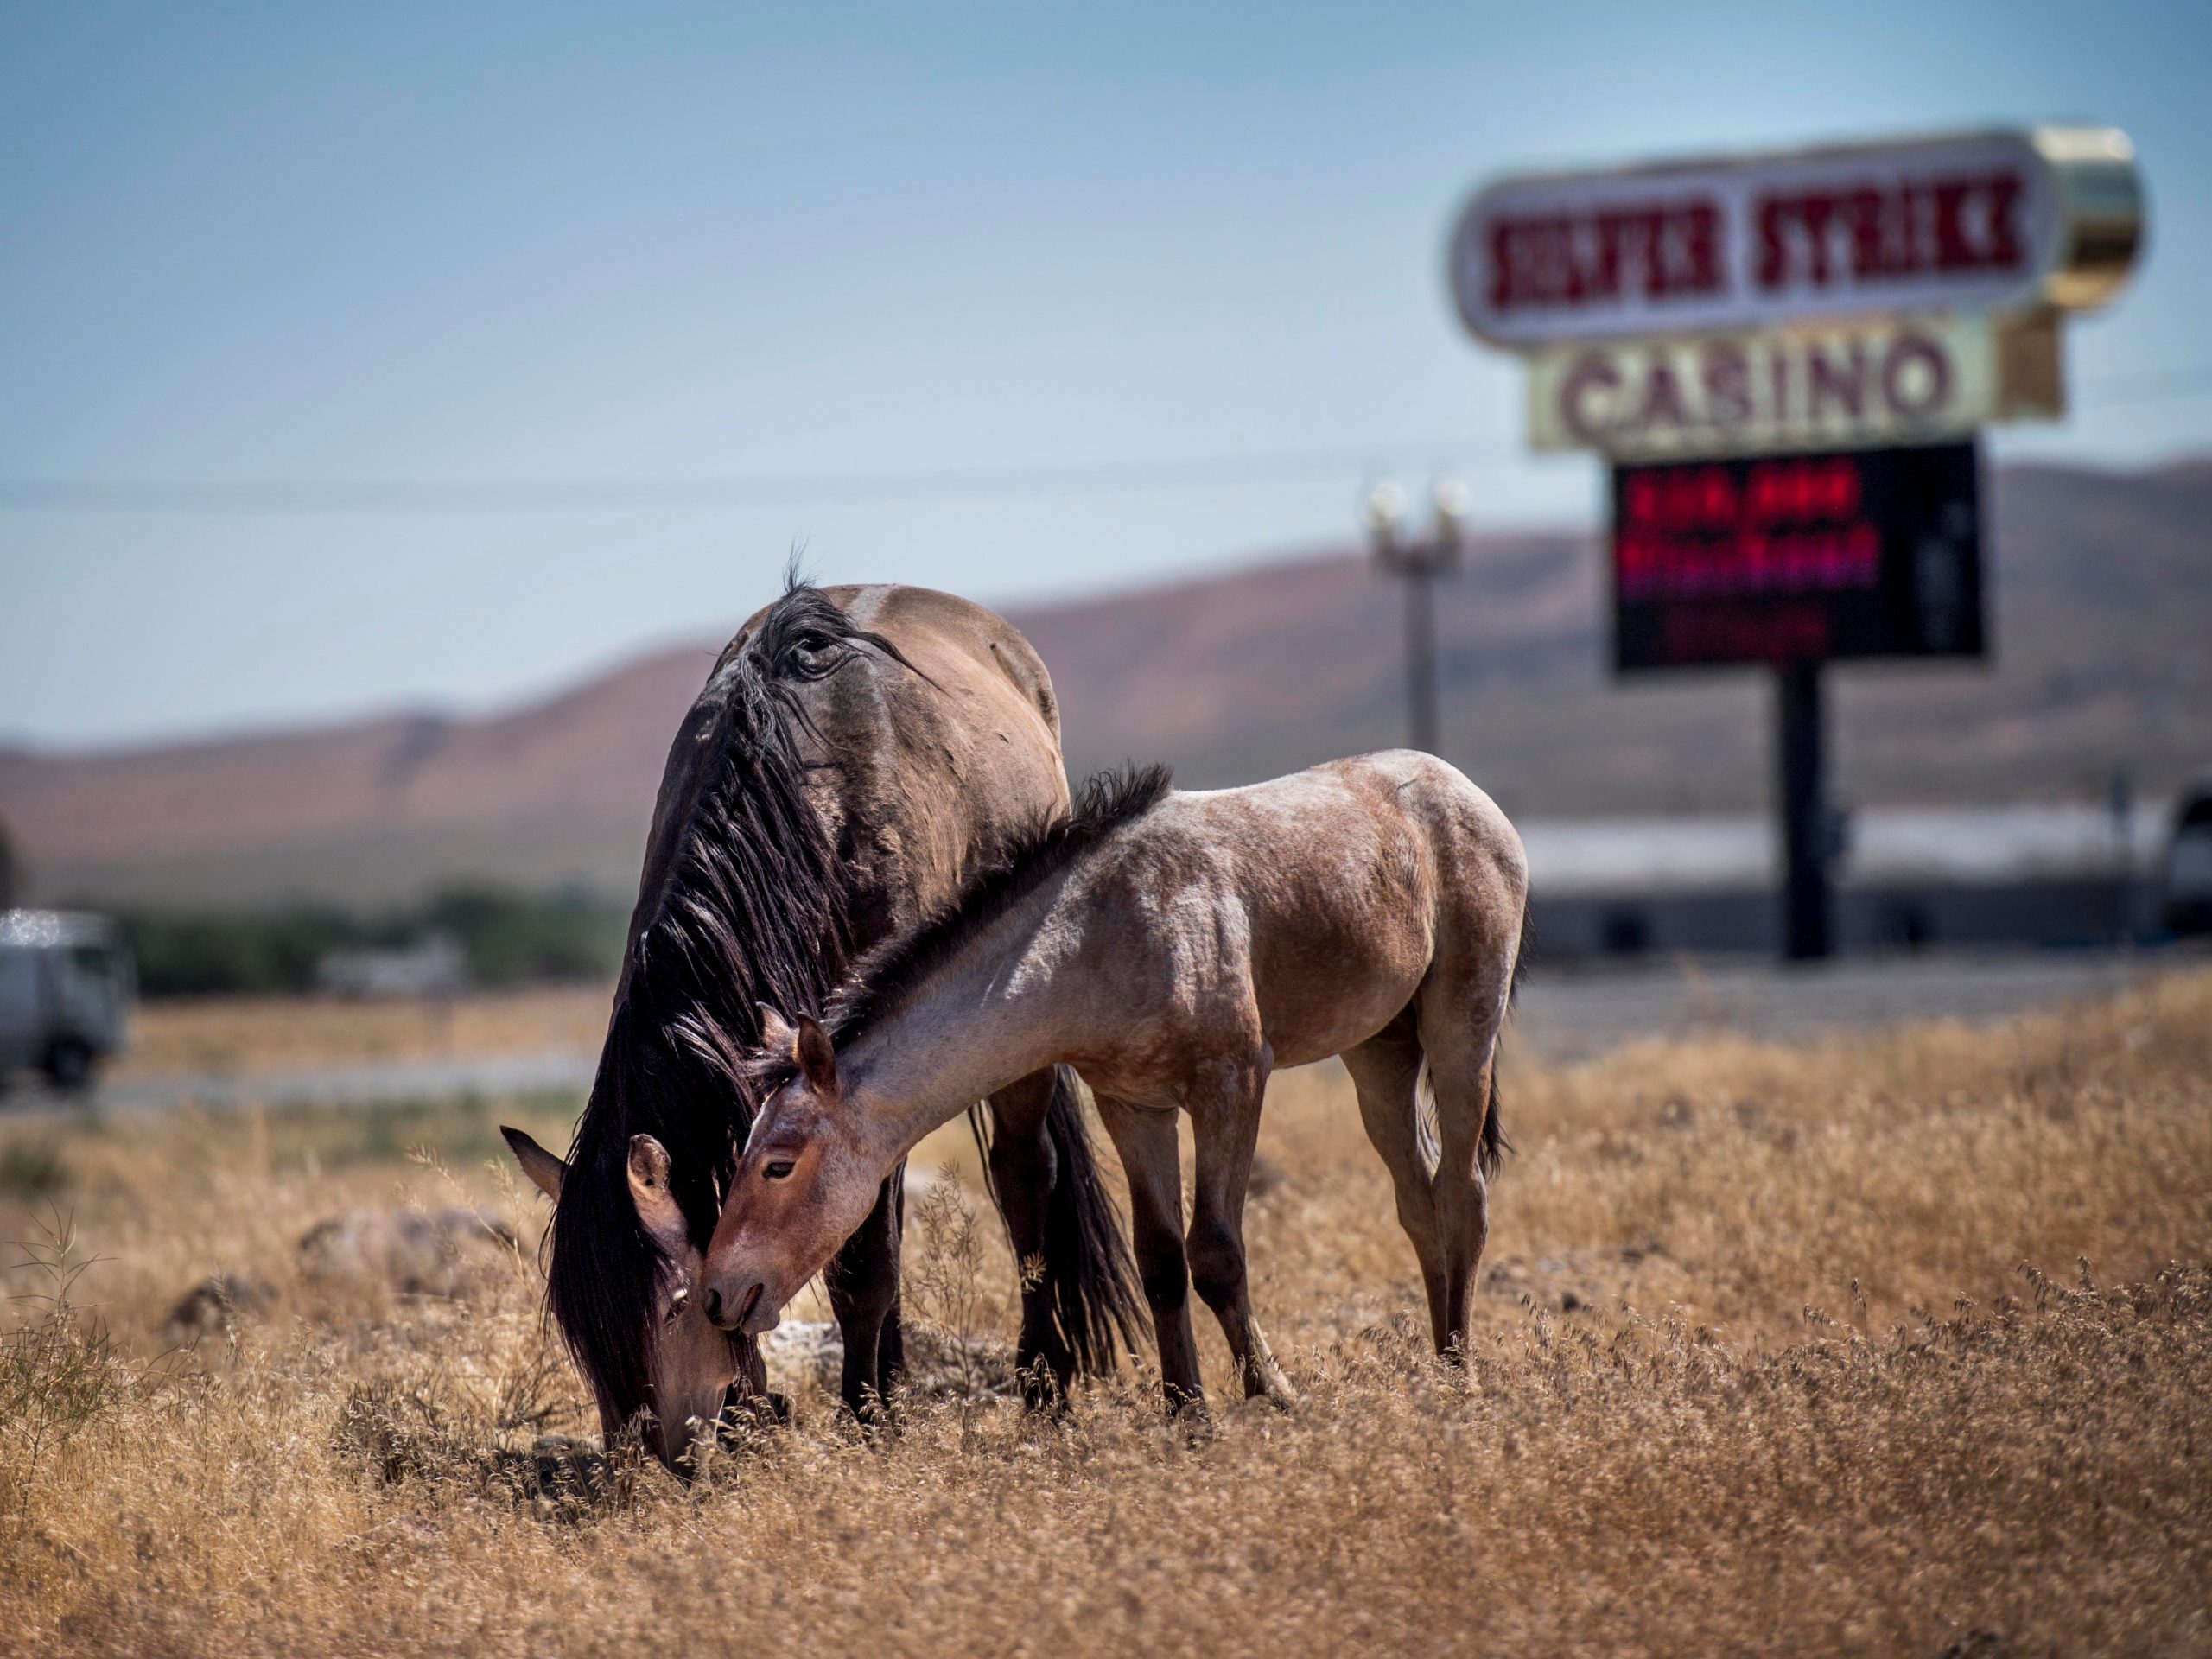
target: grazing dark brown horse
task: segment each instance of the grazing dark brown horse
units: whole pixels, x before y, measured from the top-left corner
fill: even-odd
[[[1160,769],[1091,784],[1073,814],[1033,835],[1011,866],[970,886],[951,911],[864,961],[824,1025],[771,1016],[759,1074],[766,1096],[732,1181],[701,1281],[709,1319],[728,1328],[761,1332],[865,1214],[883,1172],[978,1092],[1052,1064],[1071,1064],[1091,1086],[1128,1176],[1137,1253],[1171,1408],[1203,1397],[1186,1297],[1192,1282],[1220,1321],[1249,1395],[1293,1399],[1249,1302],[1241,1216],[1268,1072],[1339,1054],[1354,1079],[1366,1131],[1387,1164],[1425,1281],[1438,1353],[1457,1355],[1488,1224],[1487,1180],[1502,1149],[1494,1061],[1518,963],[1528,885],[1521,840],[1490,798],[1440,760],[1401,751],[1341,761],[1248,789],[1173,794]],[[1175,1112],[1190,1113],[1197,1158],[1194,1206],[1185,1236]]]
[[[1027,826],[1066,807],[1058,709],[1045,667],[1020,633],[988,611],[950,595],[902,586],[816,588],[798,582],[733,639],[680,728],[667,759],[605,1048],[567,1161],[505,1130],[522,1166],[556,1204],[548,1262],[550,1308],[597,1400],[609,1436],[646,1412],[650,1445],[673,1468],[683,1464],[729,1401],[766,1390],[757,1341],[711,1326],[690,1292],[757,1099],[744,1060],[762,1039],[759,1007],[819,1010],[851,957],[950,901],[973,868],[999,860]],[[988,1170],[1018,1259],[1043,1269],[1024,1274],[1021,1353],[1027,1376],[1046,1392],[1081,1369],[1105,1370],[1136,1323],[1135,1289],[1117,1217],[1100,1184],[1071,1075],[1046,1065],[1002,1080],[989,1092]],[[897,1160],[880,1170],[830,1268],[827,1287],[844,1339],[843,1398],[864,1416],[888,1396],[901,1367],[899,1286],[902,1172]]]

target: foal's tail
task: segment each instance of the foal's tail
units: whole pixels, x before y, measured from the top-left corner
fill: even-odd
[[[1478,1147],[1478,1162],[1485,1179],[1497,1175],[1505,1154],[1514,1150],[1502,1124],[1499,1056],[1494,1046],[1490,1069],[1485,1112]],[[1440,1160],[1440,1148],[1433,1085],[1425,1059],[1417,1081],[1415,1134],[1424,1163],[1433,1173]],[[1507,1007],[1510,1011],[1515,1001],[1533,934],[1531,918],[1524,905],[1509,983]]]
[[[1478,1165],[1486,1179],[1494,1178],[1501,1166],[1503,1154],[1513,1149],[1503,1129],[1498,1067],[1494,1057],[1491,1071],[1487,1107],[1478,1153]]]
[[[1114,1370],[1122,1352],[1132,1350],[1145,1328],[1132,1261],[1118,1213],[1109,1194],[1084,1122],[1078,1085],[1071,1067],[1056,1066],[1043,1128],[1051,1149],[1052,1178],[1045,1218],[1042,1287],[1047,1292],[1058,1334],[1079,1371],[1097,1376]],[[979,1106],[970,1109],[969,1121],[989,1180],[990,1161],[986,1115]],[[1003,1213],[1004,1198],[993,1184],[992,1197]]]
[[[1478,1162],[1485,1178],[1496,1176],[1505,1154],[1514,1149],[1502,1128],[1498,1054],[1494,1048],[1491,1067],[1488,1099],[1478,1151]],[[1507,1010],[1514,1007],[1533,938],[1533,919],[1524,898],[1520,928],[1514,947],[1514,958],[1509,982]]]

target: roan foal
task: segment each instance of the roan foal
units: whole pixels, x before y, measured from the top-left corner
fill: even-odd
[[[884,1177],[927,1133],[1010,1080],[1065,1061],[1090,1084],[1128,1177],[1137,1252],[1171,1409],[1203,1398],[1186,1297],[1192,1282],[1219,1319],[1249,1395],[1294,1401],[1249,1305],[1241,1217],[1268,1072],[1340,1054],[1356,1084],[1365,1128],[1395,1182],[1398,1214],[1421,1261],[1439,1353],[1456,1355],[1487,1226],[1486,1182],[1502,1147],[1493,1063],[1519,955],[1526,890],[1524,850],[1493,801],[1447,764],[1421,753],[1395,752],[1338,761],[1258,786],[1176,794],[1161,768],[1091,780],[1071,814],[1030,836],[1010,862],[972,884],[947,912],[865,959],[822,1025],[765,1012],[760,1113],[731,1183],[702,1274],[708,1318],[725,1328],[762,1332],[867,1215]],[[1192,1118],[1197,1193],[1185,1241],[1174,1111]]]

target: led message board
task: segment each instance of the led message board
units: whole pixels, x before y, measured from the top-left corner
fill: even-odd
[[[1981,656],[1984,651],[1977,450],[1971,442],[1933,446],[1615,466],[1612,474],[1615,663],[1620,671],[1847,658]]]

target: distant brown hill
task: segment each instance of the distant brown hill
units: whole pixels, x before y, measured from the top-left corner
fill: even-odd
[[[401,897],[461,875],[625,889],[632,880],[664,749],[718,641],[644,658],[543,703],[493,718],[398,717],[118,753],[0,752],[0,803],[39,896],[231,903],[311,895],[365,903]],[[2147,794],[2212,765],[2212,459],[2125,474],[2039,465],[2002,468],[1993,482],[1995,658],[1988,665],[1851,669],[1836,676],[1837,793],[1859,804],[2082,799],[2124,765]],[[1132,757],[1170,759],[1187,785],[1241,782],[1402,737],[1399,596],[1353,551],[1338,550],[1265,563],[1185,583],[1056,605],[1008,607],[1051,665],[1064,704],[1071,771]],[[1535,532],[1483,537],[1440,603],[1448,754],[1522,817],[1743,809],[1766,798],[1767,690],[1748,671],[1615,686],[1603,668],[1598,551],[1588,533]]]

